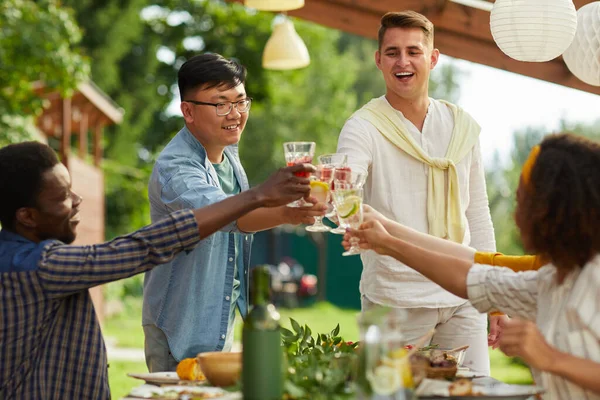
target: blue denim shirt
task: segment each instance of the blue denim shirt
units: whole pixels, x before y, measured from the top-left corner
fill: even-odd
[[[178,361],[201,352],[223,350],[228,329],[235,260],[235,235],[239,239],[238,247],[244,251],[239,255],[238,270],[240,275],[241,291],[237,304],[244,318],[248,307],[248,275],[252,234],[233,235],[238,231],[237,223],[233,222],[200,242],[195,249],[188,253],[180,253],[173,261],[147,272],[144,280],[143,325],[152,324],[162,330],[167,338],[172,355]],[[153,169],[148,187],[152,221],[160,220],[175,210],[201,208],[229,197],[221,190],[217,174],[201,144],[185,126],[167,145],[160,154]],[[229,159],[241,190],[248,190],[249,184],[239,158],[237,144],[225,148],[224,155]]]

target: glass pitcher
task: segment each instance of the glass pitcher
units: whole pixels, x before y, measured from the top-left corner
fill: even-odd
[[[357,400],[412,400],[416,399],[414,382],[408,355],[408,350],[404,348],[407,344],[402,333],[402,327],[407,318],[406,311],[401,309],[392,309],[381,307],[377,307],[361,313],[358,318],[361,340],[359,348],[359,359],[356,370],[355,381]]]

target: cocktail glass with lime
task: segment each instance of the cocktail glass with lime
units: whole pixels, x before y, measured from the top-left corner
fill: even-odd
[[[363,221],[363,192],[362,188],[357,189],[351,188],[339,188],[339,185],[332,193],[340,226],[355,229],[359,228]],[[351,247],[341,255],[346,256],[358,254],[362,251],[359,246],[359,239],[353,236],[350,240]]]

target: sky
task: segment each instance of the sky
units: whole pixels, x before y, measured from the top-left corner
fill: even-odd
[[[441,57],[440,63],[451,63],[465,73],[460,82],[460,95],[458,104],[471,114],[483,128],[480,139],[483,157],[487,160],[486,164],[490,162],[496,149],[504,162],[509,160],[513,131],[530,126],[545,127],[549,133],[558,130],[561,119],[571,122],[591,123],[600,119],[600,96],[551,83],[462,60]]]

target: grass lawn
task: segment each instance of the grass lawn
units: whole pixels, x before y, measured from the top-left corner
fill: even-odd
[[[347,340],[355,341],[359,339],[358,327],[356,323],[357,310],[341,309],[327,303],[319,303],[309,308],[297,309],[280,309],[282,326],[290,328],[289,317],[293,318],[301,324],[308,324],[314,333],[325,333],[331,331],[339,322],[340,326],[340,334]],[[132,348],[143,348],[143,331],[141,327],[141,299],[136,298],[127,300],[123,313],[106,320],[103,329],[104,335],[114,346]],[[126,362],[109,360],[109,378],[113,399],[119,399],[128,393],[130,389],[142,383],[141,381],[127,377],[127,372],[148,372],[144,362]],[[497,350],[490,350],[490,357],[493,377],[507,383],[528,384],[532,382],[531,374],[528,369],[520,365],[512,363],[510,359]],[[238,319],[235,335],[236,340],[240,340],[242,324]]]

